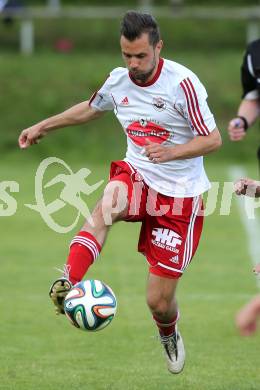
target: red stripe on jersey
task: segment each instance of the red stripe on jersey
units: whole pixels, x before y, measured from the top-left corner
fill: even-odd
[[[196,100],[194,99],[194,95],[192,89],[188,83],[188,80],[190,79],[186,79],[183,81],[188,91],[192,107],[192,111],[194,115],[195,119],[196,125],[195,127],[197,131],[199,131],[201,135],[207,135],[207,133],[203,127],[200,120],[198,113],[196,104]],[[194,89],[195,97],[196,95],[195,91]],[[199,130],[200,128],[200,132]]]
[[[193,92],[193,95],[195,99],[196,107],[198,113],[200,118],[201,124],[203,127],[206,133],[206,135],[210,135],[208,134],[210,133],[205,123],[200,110],[197,96],[195,89],[190,79],[188,77],[187,80]]]
[[[200,135],[204,135],[204,133],[202,129],[197,125],[196,120],[194,114],[194,107],[193,102],[191,97],[191,93],[186,84],[184,79],[184,81],[180,83],[180,85],[182,88],[185,94],[186,100],[187,102],[189,115],[192,122],[193,127],[195,128]],[[190,103],[191,100],[191,105]],[[193,111],[192,109],[193,107]]]

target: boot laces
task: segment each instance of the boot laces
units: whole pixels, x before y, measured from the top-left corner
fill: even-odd
[[[69,280],[70,270],[71,270],[71,266],[67,264],[64,264],[62,269],[55,267],[55,271],[56,270],[63,274],[63,277]]]

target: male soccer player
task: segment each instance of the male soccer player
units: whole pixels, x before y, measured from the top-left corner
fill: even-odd
[[[229,122],[228,131],[231,141],[240,141],[245,137],[247,129],[255,122],[260,113],[260,39],[252,42],[248,45],[243,61],[241,69],[241,79],[243,90],[242,100],[238,109],[238,115]]]
[[[127,138],[127,151],[125,160],[112,162],[109,182],[106,187],[102,199],[97,204],[92,213],[93,225],[86,221],[82,229],[72,241],[67,262],[68,273],[53,283],[50,291],[50,295],[59,312],[63,313],[63,304],[64,298],[72,285],[81,280],[89,267],[98,256],[105,241],[110,224],[121,220],[142,222],[138,249],[146,258],[149,264],[149,270],[147,290],[147,302],[158,328],[170,372],[178,373],[183,369],[185,358],[184,344],[176,325],[179,315],[176,299],[176,289],[179,279],[189,264],[197,248],[201,233],[203,220],[201,200],[201,194],[209,189],[209,183],[203,167],[203,156],[218,149],[221,144],[221,138],[213,117],[207,105],[207,93],[195,74],[183,66],[159,56],[163,45],[156,21],[151,15],[130,11],[122,19],[120,44],[123,58],[127,68],[120,67],[113,70],[103,85],[88,101],[80,103],[60,114],[47,119],[23,131],[19,139],[20,148],[25,148],[36,143],[49,132],[58,128],[87,122],[100,116],[106,111],[113,110],[122,126]]]
[[[243,90],[242,100],[238,109],[238,115],[230,121],[228,128],[229,137],[231,141],[240,141],[245,137],[247,129],[256,121],[260,114],[260,38],[250,43],[247,48],[244,57],[241,69],[241,79]],[[241,309],[237,315],[236,320],[236,324],[242,335],[250,335],[256,330],[257,320],[260,313],[260,296],[256,296]],[[256,198],[260,197],[260,182],[249,178],[240,178],[235,184],[235,191],[237,195],[245,195]],[[260,271],[260,267],[259,264],[256,268],[258,273]]]

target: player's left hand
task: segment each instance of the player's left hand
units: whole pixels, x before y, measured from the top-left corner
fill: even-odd
[[[150,140],[146,139],[146,143],[144,147],[144,153],[149,159],[152,163],[156,164],[173,160],[173,152],[172,147],[168,146],[163,146],[157,143],[151,142]]]

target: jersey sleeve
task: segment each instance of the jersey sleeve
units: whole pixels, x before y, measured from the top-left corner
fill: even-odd
[[[250,50],[250,46],[249,46],[244,56],[243,61],[241,68],[241,81],[243,90],[242,97],[244,99],[251,99],[258,98],[257,83],[253,68],[251,55]]]
[[[114,103],[113,98],[111,92],[111,88],[113,81],[113,76],[110,74],[100,89],[94,93],[90,99],[89,104],[92,107],[98,110],[99,111],[109,111],[114,109]]]
[[[176,100],[175,105],[177,109],[179,108],[182,115],[187,121],[191,130],[195,136],[206,136],[210,134],[216,127],[214,117],[209,108],[207,102],[207,93],[204,87],[201,83],[197,78],[187,77],[181,81],[178,87]]]

